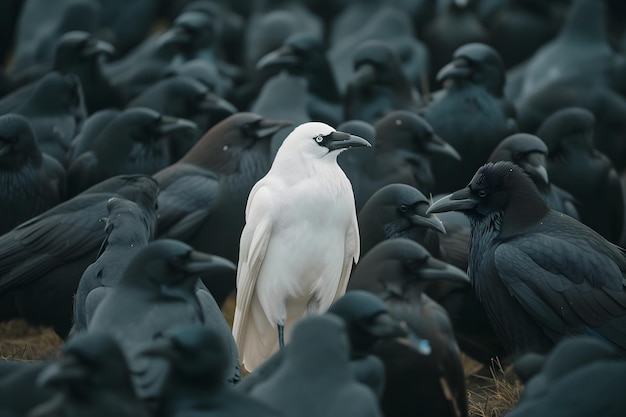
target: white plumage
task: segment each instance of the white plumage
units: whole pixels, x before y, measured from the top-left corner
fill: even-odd
[[[248,370],[252,371],[278,349],[278,325],[283,325],[287,342],[293,322],[308,314],[325,312],[334,300],[344,294],[352,266],[359,258],[359,236],[354,199],[351,183],[337,163],[337,155],[346,148],[370,145],[364,139],[337,131],[324,123],[312,122],[300,125],[287,137],[278,151],[268,174],[253,187],[249,196],[246,209],[246,224],[241,237],[237,282],[237,299],[233,330],[241,361]]]

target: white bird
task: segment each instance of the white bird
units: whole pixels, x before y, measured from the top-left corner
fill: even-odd
[[[324,313],[335,299],[344,294],[353,264],[358,262],[360,250],[359,235],[353,191],[350,182],[337,163],[338,154],[347,148],[371,146],[365,139],[336,130],[324,123],[310,122],[298,126],[285,140],[279,149],[268,173],[253,188],[248,198],[246,210],[246,224],[242,233],[237,278],[237,295],[233,332],[240,359],[248,371],[252,371],[288,340],[292,324],[309,313]]]

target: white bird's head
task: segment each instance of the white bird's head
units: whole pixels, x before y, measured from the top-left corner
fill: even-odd
[[[348,133],[337,131],[329,125],[319,122],[310,122],[299,125],[295,128],[284,141],[278,152],[279,154],[284,152],[305,154],[312,158],[322,158],[329,154],[335,157],[342,151],[346,149],[358,147],[371,147],[371,144],[366,140],[358,136],[352,135]]]

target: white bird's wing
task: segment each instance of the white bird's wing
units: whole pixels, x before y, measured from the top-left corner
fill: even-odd
[[[256,323],[250,321],[250,309],[258,275],[265,256],[270,239],[273,225],[272,218],[272,208],[270,190],[261,183],[257,183],[250,193],[246,210],[246,223],[240,241],[240,251],[236,282],[237,288],[236,305],[233,326],[233,335],[238,349],[240,361],[243,362],[246,334],[252,330],[247,327],[254,327]]]
[[[342,269],[341,276],[334,300],[336,300],[340,297],[345,294],[348,283],[353,265],[357,263],[360,257],[360,238],[356,213],[356,210],[353,210],[354,216],[351,224],[346,233],[344,251],[344,261]]]

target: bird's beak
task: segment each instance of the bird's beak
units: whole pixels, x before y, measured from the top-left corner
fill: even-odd
[[[533,178],[537,178],[541,180],[544,184],[549,184],[549,178],[548,173],[545,167],[545,155],[541,153],[537,152],[533,152],[526,157],[525,161],[521,164],[523,169]]]
[[[432,204],[426,212],[427,214],[434,213],[439,213],[453,211],[460,211],[472,209],[477,203],[476,199],[472,196],[469,187],[467,187],[441,198]]]
[[[256,67],[257,70],[260,70],[271,67],[286,67],[294,65],[298,63],[298,58],[294,51],[290,46],[284,46],[280,48],[269,53],[265,55],[257,62]]]
[[[413,214],[407,217],[408,219],[413,225],[425,227],[439,232],[445,234],[446,230],[442,222],[436,215],[432,214],[424,215],[417,214]]]
[[[219,256],[206,254],[201,252],[193,251],[187,260],[182,264],[178,266],[179,269],[191,275],[210,273],[215,270],[221,270],[226,269],[235,271],[237,266],[227,259]]]
[[[278,120],[262,119],[254,125],[254,132],[251,134],[258,140],[264,139],[266,138],[270,138],[277,132],[282,129],[293,125],[293,122],[286,120]]]
[[[458,268],[432,257],[429,257],[425,267],[420,268],[419,273],[420,279],[425,280],[440,281],[442,280],[467,284],[470,282],[469,278],[465,272]]]
[[[156,128],[158,134],[162,137],[169,137],[172,133],[176,132],[189,131],[189,132],[197,130],[197,124],[189,120],[177,118],[163,115],[157,129]]]
[[[203,98],[200,104],[199,108],[204,111],[215,113],[224,114],[224,118],[236,113],[238,111],[236,107],[228,101],[213,93],[207,93]]]
[[[443,156],[452,158],[456,160],[461,161],[462,157],[453,147],[437,135],[433,135],[429,141],[425,145],[425,151],[430,154]]]
[[[87,376],[87,372],[81,365],[80,361],[75,356],[67,355],[69,356],[64,356],[57,361],[51,364],[42,371],[37,378],[37,385],[41,387],[47,387],[56,386],[69,383],[83,381]]]
[[[116,51],[113,45],[107,42],[98,39],[94,39],[88,41],[87,45],[82,50],[82,55],[85,57],[90,57],[102,54],[103,55],[110,56],[114,55]]]
[[[437,82],[442,82],[448,79],[469,78],[472,73],[471,69],[467,60],[463,58],[457,58],[445,66],[438,72],[437,77]]]
[[[191,39],[191,33],[183,27],[176,26],[171,28],[161,35],[160,40],[162,44],[170,43],[179,44],[183,44],[188,43]]]
[[[409,333],[405,323],[400,322],[393,317],[388,313],[384,312],[376,316],[372,322],[368,324],[367,331],[373,336],[379,338],[384,338],[407,337]]]
[[[345,149],[357,147],[371,147],[371,144],[366,140],[358,136],[349,134],[344,132],[335,131],[325,137],[326,142],[325,145],[330,151],[341,149]]]
[[[376,80],[377,76],[377,72],[375,66],[369,63],[363,63],[355,69],[355,72],[350,82],[352,84],[356,86],[362,86],[367,85],[372,83]]]

